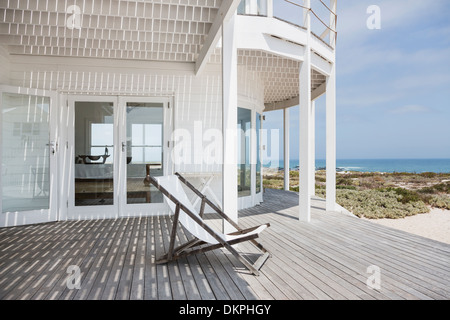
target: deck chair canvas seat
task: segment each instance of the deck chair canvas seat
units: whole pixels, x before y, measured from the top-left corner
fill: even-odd
[[[166,263],[189,255],[208,251],[224,247],[227,249],[236,257],[255,275],[259,275],[259,270],[270,255],[270,253],[259,243],[255,239],[271,224],[266,224],[243,230],[204,195],[199,192],[194,186],[178,173],[174,175],[158,177],[150,177],[151,183],[162,192],[174,216],[170,242],[169,251],[155,262],[158,264]],[[228,234],[224,234],[216,231],[207,225],[203,219],[203,213],[206,203],[219,214],[221,218],[230,223],[238,231]],[[251,263],[231,246],[244,241],[249,241],[255,245],[262,253],[254,264]],[[175,248],[174,246],[178,221],[187,231],[193,235],[194,239]],[[200,212],[197,211],[189,199],[181,183],[183,183],[202,199]]]

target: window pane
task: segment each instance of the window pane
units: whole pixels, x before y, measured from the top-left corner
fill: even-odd
[[[163,203],[163,195],[152,185],[151,185],[147,176],[163,176],[163,103],[127,103],[127,204],[144,203]]]
[[[238,197],[251,196],[251,170],[250,157],[251,143],[250,139],[251,131],[250,133],[251,125],[251,110],[240,108],[238,108],[238,121],[237,125],[238,133],[238,162]]]
[[[261,159],[260,154],[261,156],[260,144],[260,140],[261,134],[260,136],[261,126],[261,116],[258,112],[256,115],[256,147],[257,153],[256,174],[256,193],[262,192],[261,191],[261,163]]]
[[[132,141],[133,145],[144,145],[144,126],[141,124],[132,124]]]
[[[268,3],[267,5],[267,0],[258,0],[257,2],[257,6],[258,12],[257,14],[261,16],[267,16],[267,9]]]
[[[152,146],[161,146],[162,144],[162,124],[148,124],[146,125],[145,126],[145,145]]]
[[[246,0],[241,0],[241,1],[238,7],[237,12],[239,14],[246,14]]]
[[[113,124],[111,123],[92,123],[91,126],[91,145],[94,146],[111,146],[115,143],[113,143],[114,139],[113,134]]]
[[[83,206],[114,205],[114,151],[113,147],[114,143],[114,107],[112,102],[75,102],[75,206]]]
[[[1,168],[2,180],[1,192],[2,200],[2,212],[10,212],[49,209],[50,174],[49,121],[49,114],[50,98],[7,93],[3,93],[2,100],[1,146],[2,150]]]

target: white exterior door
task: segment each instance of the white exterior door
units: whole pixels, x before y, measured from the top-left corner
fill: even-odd
[[[67,140],[68,154],[65,167],[68,171],[68,206],[67,215],[68,219],[90,219],[113,218],[118,217],[119,199],[119,162],[120,158],[119,135],[119,120],[117,108],[117,97],[101,96],[68,96],[68,129]]]
[[[158,215],[168,213],[168,208],[164,203],[163,195],[150,183],[148,176],[159,176],[172,174],[171,148],[170,139],[173,128],[172,108],[170,108],[170,98],[120,97],[119,102],[120,116],[121,120],[120,127],[120,144],[122,152],[120,156],[120,174],[121,178],[120,193],[121,204],[119,212],[121,216],[135,216]]]
[[[57,157],[59,146],[57,135],[57,94],[53,92],[5,86],[0,86],[0,127],[1,135],[0,150],[1,168],[0,183],[1,187],[0,192],[0,227],[4,227],[56,221],[57,217]]]
[[[69,121],[67,138],[68,154],[66,162],[69,189],[68,194],[67,219],[116,218],[120,216],[135,216],[163,214],[168,212],[162,196],[157,189],[150,184],[147,175],[155,176],[171,174],[170,147],[169,141],[172,130],[172,119],[169,98],[146,98],[103,96],[68,96],[68,117]]]

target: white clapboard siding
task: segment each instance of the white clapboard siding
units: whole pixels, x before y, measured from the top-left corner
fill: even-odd
[[[174,171],[189,173],[216,174],[210,185],[212,190],[220,202],[222,193],[221,176],[222,169],[221,162],[211,162],[207,155],[203,155],[205,147],[211,142],[199,140],[198,133],[203,134],[210,129],[222,130],[222,83],[221,64],[210,63],[201,75],[195,76],[192,63],[155,62],[80,58],[29,56],[11,56],[11,69],[7,83],[14,86],[57,91],[61,93],[103,95],[126,95],[156,97],[161,96],[168,96],[173,98],[174,104],[174,129],[183,130],[192,136],[192,142],[190,146],[190,157],[187,162],[174,164]],[[256,110],[261,113],[264,107],[265,88],[264,82],[256,71],[250,71],[244,66],[238,66],[238,96],[239,106]]]

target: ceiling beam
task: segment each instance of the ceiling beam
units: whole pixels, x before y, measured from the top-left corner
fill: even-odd
[[[199,55],[195,63],[195,71],[196,75],[200,74],[203,69],[207,63],[212,53],[216,47],[219,40],[221,36],[221,29],[224,22],[228,21],[231,17],[236,11],[241,1],[242,0],[223,0],[220,8],[203,45]]]

